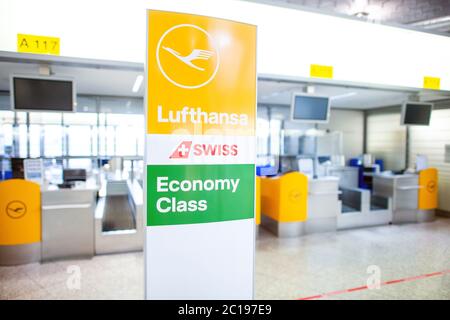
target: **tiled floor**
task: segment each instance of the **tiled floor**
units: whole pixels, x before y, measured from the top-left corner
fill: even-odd
[[[388,226],[312,235],[294,239],[279,239],[262,229],[257,242],[256,267],[256,299],[293,299],[307,297],[366,285],[368,277],[367,268],[372,265],[378,267],[382,282],[431,273],[450,269],[450,219],[440,219],[431,223],[396,226]],[[65,261],[42,264],[34,264],[17,267],[0,267],[0,299],[143,299],[143,253],[125,254],[98,256],[90,260]],[[364,290],[333,295],[324,299],[450,299],[450,273],[441,275],[382,286],[380,289]],[[81,272],[81,289],[68,289],[71,282],[70,266],[76,266]]]
[[[308,297],[330,292],[365,286],[370,275],[366,272],[369,266],[378,266],[382,282],[431,273],[450,269],[450,219],[440,219],[431,223],[386,226],[312,235],[295,239],[277,239],[264,232],[257,243],[256,284],[256,297],[264,299],[292,299]],[[450,273],[443,275],[402,283],[387,285],[375,290],[364,290],[331,296],[330,299],[450,299]]]

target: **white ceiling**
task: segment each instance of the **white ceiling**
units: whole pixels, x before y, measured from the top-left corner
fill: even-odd
[[[450,33],[450,0],[426,0],[418,1],[396,0],[341,0],[337,1],[323,0],[252,0],[258,2],[270,3],[276,5],[285,5],[286,3],[300,6],[302,8],[307,8],[319,11],[325,13],[330,13],[354,16],[371,21],[393,23],[403,25],[412,25],[418,28],[433,31]]]
[[[357,88],[341,86],[334,86],[319,84],[312,85],[315,95],[326,96],[331,97],[331,107],[338,108],[361,109],[367,109],[393,105],[402,103],[410,95],[407,92]],[[271,104],[281,104],[285,105],[291,103],[292,94],[305,92],[307,84],[303,83],[295,83],[268,81],[258,81],[258,103]]]
[[[57,64],[50,67],[53,75],[63,77],[71,77],[76,80],[77,94],[92,95],[132,97],[144,97],[144,83],[136,93],[132,91],[137,75],[141,75],[144,73],[135,68],[117,68],[113,69],[109,68],[78,66]],[[313,84],[314,94],[332,97],[331,106],[335,108],[364,109],[383,107],[402,103],[410,93],[403,91],[386,90],[322,84]],[[258,80],[258,103],[267,104],[275,104],[290,105],[292,94],[296,92],[304,92],[307,83]],[[39,74],[39,63],[28,63],[0,61],[0,91],[9,91],[11,74],[26,74],[35,75]],[[441,96],[429,95],[424,100],[430,101],[440,99]]]

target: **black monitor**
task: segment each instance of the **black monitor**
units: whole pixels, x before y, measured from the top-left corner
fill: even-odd
[[[304,94],[294,94],[293,96],[291,108],[291,120],[296,121],[307,123],[328,123],[329,119],[330,101],[329,97],[320,96]]]
[[[63,178],[65,183],[75,182],[76,181],[86,181],[87,175],[86,170],[84,169],[64,169],[63,172]]]
[[[433,104],[429,103],[415,102],[407,102],[403,104],[402,110],[401,125],[417,125],[428,126],[430,122],[431,115],[433,108]]]
[[[75,92],[73,80],[69,79],[56,78],[51,76],[45,77],[33,76],[33,77],[13,75],[11,78],[11,105],[13,110],[20,111],[46,111],[69,112],[73,112],[75,104]]]

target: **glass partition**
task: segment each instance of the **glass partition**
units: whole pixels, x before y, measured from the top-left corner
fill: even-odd
[[[142,99],[132,98],[121,98],[83,97],[78,97],[77,113],[41,112],[16,112],[5,110],[0,110],[0,156],[14,157],[71,158],[106,156],[122,156],[143,157],[144,149],[144,126],[143,103]]]
[[[60,125],[43,125],[42,128],[44,147],[44,156],[48,158],[59,157],[63,156],[63,127]]]

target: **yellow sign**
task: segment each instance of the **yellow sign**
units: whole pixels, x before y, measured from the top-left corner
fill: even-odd
[[[255,221],[256,225],[260,225],[261,219],[261,177],[257,176],[256,178],[255,185]]]
[[[432,77],[426,76],[424,78],[423,86],[425,89],[440,90],[440,78],[436,77]]]
[[[256,50],[256,27],[242,23],[209,17],[152,10],[148,12],[148,43],[147,63],[148,85],[147,106],[148,110],[147,121],[147,133],[152,134],[241,135],[254,136],[254,126],[256,99],[256,64],[255,60]],[[236,67],[236,61],[241,64]]]
[[[281,222],[292,222],[307,221],[308,184],[308,179],[305,175],[298,172],[291,172],[281,176],[270,178],[261,178],[261,213],[275,220]]]
[[[27,244],[41,241],[41,215],[40,192],[40,186],[35,183],[19,179],[13,179],[0,182],[0,245],[12,245]]]
[[[41,54],[60,55],[60,39],[56,37],[39,36],[33,35],[17,34],[17,52],[28,53]]]
[[[310,67],[310,76],[313,77],[323,78],[332,79],[333,77],[333,67],[331,66],[326,66],[322,65],[312,64]]]
[[[420,171],[419,176],[419,184],[421,187],[419,190],[418,201],[419,199],[418,207],[422,210],[427,210],[436,209],[438,206],[438,173],[437,169],[433,168],[430,168]]]

